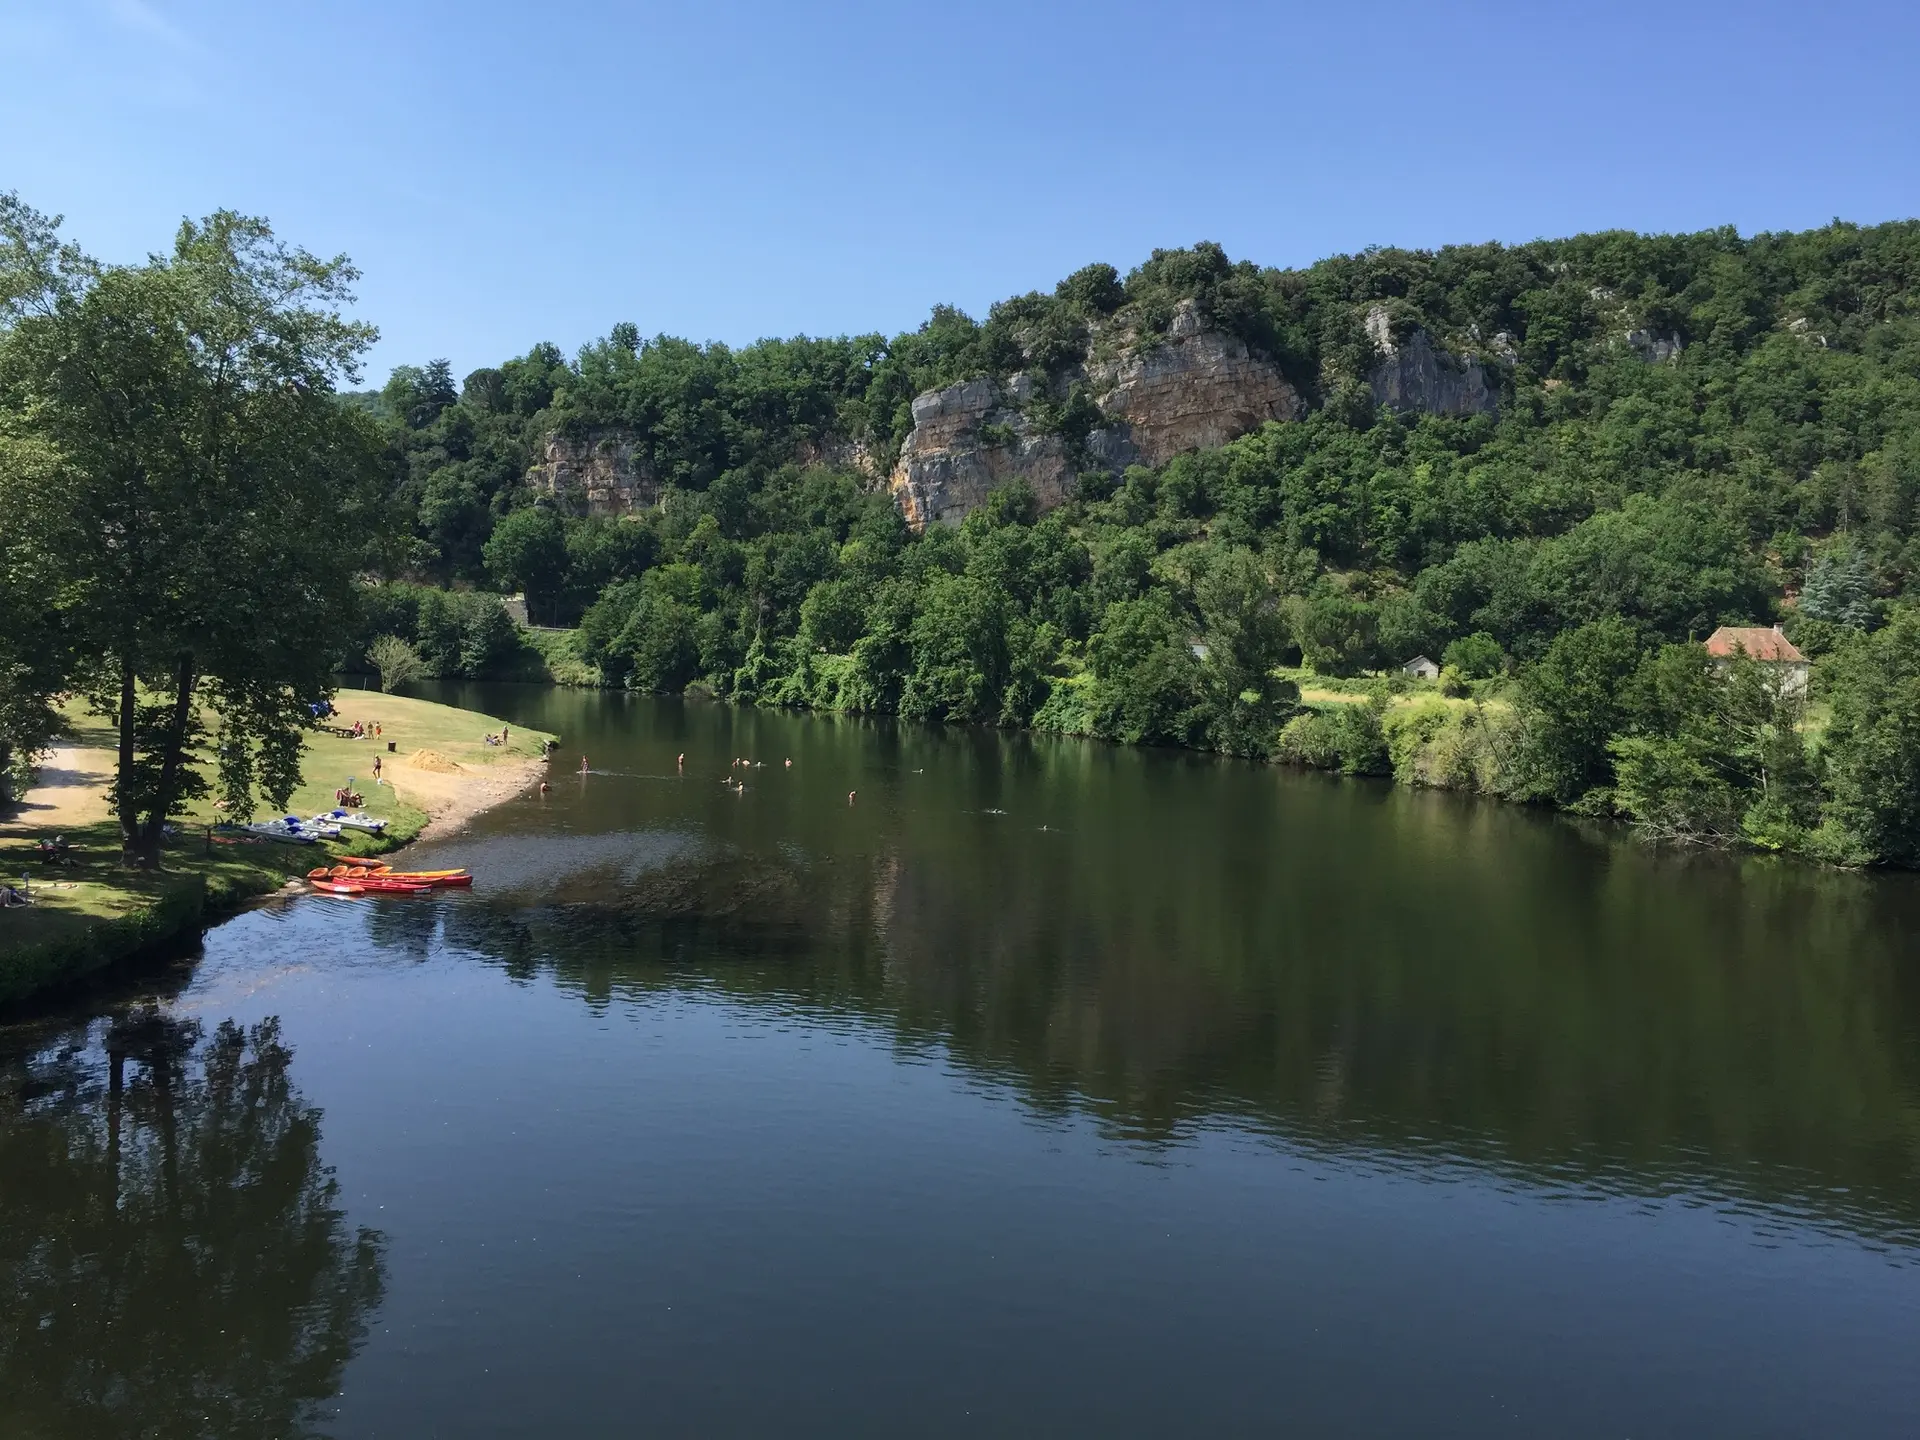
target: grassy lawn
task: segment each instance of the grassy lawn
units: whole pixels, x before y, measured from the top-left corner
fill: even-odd
[[[1346,678],[1323,676],[1306,667],[1283,668],[1273,672],[1277,677],[1294,682],[1298,686],[1302,702],[1311,705],[1367,703],[1376,693],[1386,692],[1388,709],[1437,701],[1453,708],[1470,708],[1477,702],[1490,710],[1507,708],[1511,702],[1498,694],[1479,693],[1472,697],[1448,697],[1442,695],[1437,682],[1385,674]],[[1499,682],[1474,682],[1476,693],[1491,690]]]
[[[308,733],[302,783],[285,812],[269,812],[263,804],[260,814],[293,813],[305,818],[334,807],[334,790],[352,780],[352,788],[365,797],[364,811],[388,820],[389,837],[394,844],[412,838],[427,821],[425,812],[400,800],[391,784],[374,785],[372,764],[378,755],[388,778],[405,789],[409,775],[408,758],[426,749],[469,770],[481,770],[509,761],[537,757],[549,736],[542,732],[511,730],[507,746],[487,746],[483,734],[498,734],[507,723],[497,718],[416,699],[364,691],[342,691],[339,697],[340,713],[328,722],[350,728],[356,719],[365,724],[369,738],[348,739],[321,732]],[[369,853],[370,835],[343,836],[337,848],[349,853]],[[189,819],[204,825],[220,818],[208,802],[196,807]],[[383,733],[376,739],[370,733],[377,721]]]
[[[234,835],[227,844],[209,840],[206,827],[220,818],[208,802],[199,803],[164,847],[162,872],[148,875],[121,868],[118,825],[107,819],[47,826],[9,825],[0,837],[0,880],[30,889],[32,905],[0,910],[0,1003],[138,949],[194,922],[204,906],[215,911],[277,888],[335,853],[375,854],[413,839],[428,820],[424,810],[399,799],[391,785],[372,785],[372,763],[376,753],[404,789],[409,779],[408,757],[427,749],[470,772],[540,755],[547,734],[514,730],[506,747],[484,745],[482,734],[498,734],[505,723],[494,717],[414,699],[355,691],[342,693],[344,722],[381,723],[381,737],[356,740],[313,732],[307,736],[303,781],[286,812],[309,816],[332,807],[334,790],[351,776],[368,812],[389,819],[386,838],[345,831],[339,843],[302,847]],[[112,752],[116,732],[107,723],[77,710],[69,715],[68,746]],[[70,865],[42,864],[33,842],[57,830],[71,844]],[[111,757],[91,756],[110,772]]]

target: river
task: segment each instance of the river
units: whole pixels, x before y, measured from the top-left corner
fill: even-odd
[[[414,856],[474,868],[476,889],[431,900],[279,899],[224,923],[164,974],[0,1029],[0,1281],[0,1433],[11,1435],[1143,1435],[1912,1436],[1920,1417],[1920,880],[1644,850],[1611,831],[1517,809],[1174,752],[526,687],[447,687],[432,694],[561,734],[550,794],[517,799]]]

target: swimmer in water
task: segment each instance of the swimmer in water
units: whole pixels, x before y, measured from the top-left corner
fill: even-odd
[[[793,763],[790,757],[784,761],[786,768],[791,768]]]
[[[583,753],[579,769],[581,774],[587,774],[589,770],[588,758]]]
[[[543,780],[539,786],[539,791],[542,795],[549,793],[550,788],[549,783]]]
[[[684,751],[677,756],[677,766],[680,770],[684,771],[684,762],[685,760]]]
[[[848,802],[850,806],[855,805],[856,791],[849,791]]]

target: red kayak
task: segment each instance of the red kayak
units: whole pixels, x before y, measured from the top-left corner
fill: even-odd
[[[324,893],[347,896],[358,896],[366,894],[423,894],[432,892],[433,886],[424,883],[366,879],[343,881],[310,879],[309,883],[314,890]]]

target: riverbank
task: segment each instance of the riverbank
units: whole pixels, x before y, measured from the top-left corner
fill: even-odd
[[[361,721],[368,734],[359,740],[316,730],[306,737],[302,784],[290,801],[289,812],[308,816],[332,807],[335,789],[346,785],[365,796],[363,809],[388,821],[384,836],[348,831],[340,841],[312,847],[281,844],[251,836],[210,834],[220,816],[206,803],[194,807],[165,847],[161,872],[141,875],[121,868],[119,832],[106,803],[113,770],[113,729],[79,711],[69,713],[69,742],[53,752],[36,785],[0,821],[0,877],[31,894],[29,906],[0,910],[0,1006],[84,979],[232,913],[254,898],[277,891],[329,856],[387,854],[428,833],[443,833],[529,789],[544,771],[545,732],[513,728],[497,717],[420,700],[371,692],[343,691],[338,722]],[[70,863],[51,867],[38,860],[34,843],[56,835],[68,841]],[[489,746],[482,737],[505,731],[508,743]],[[379,784],[372,775],[376,756],[382,764]]]

